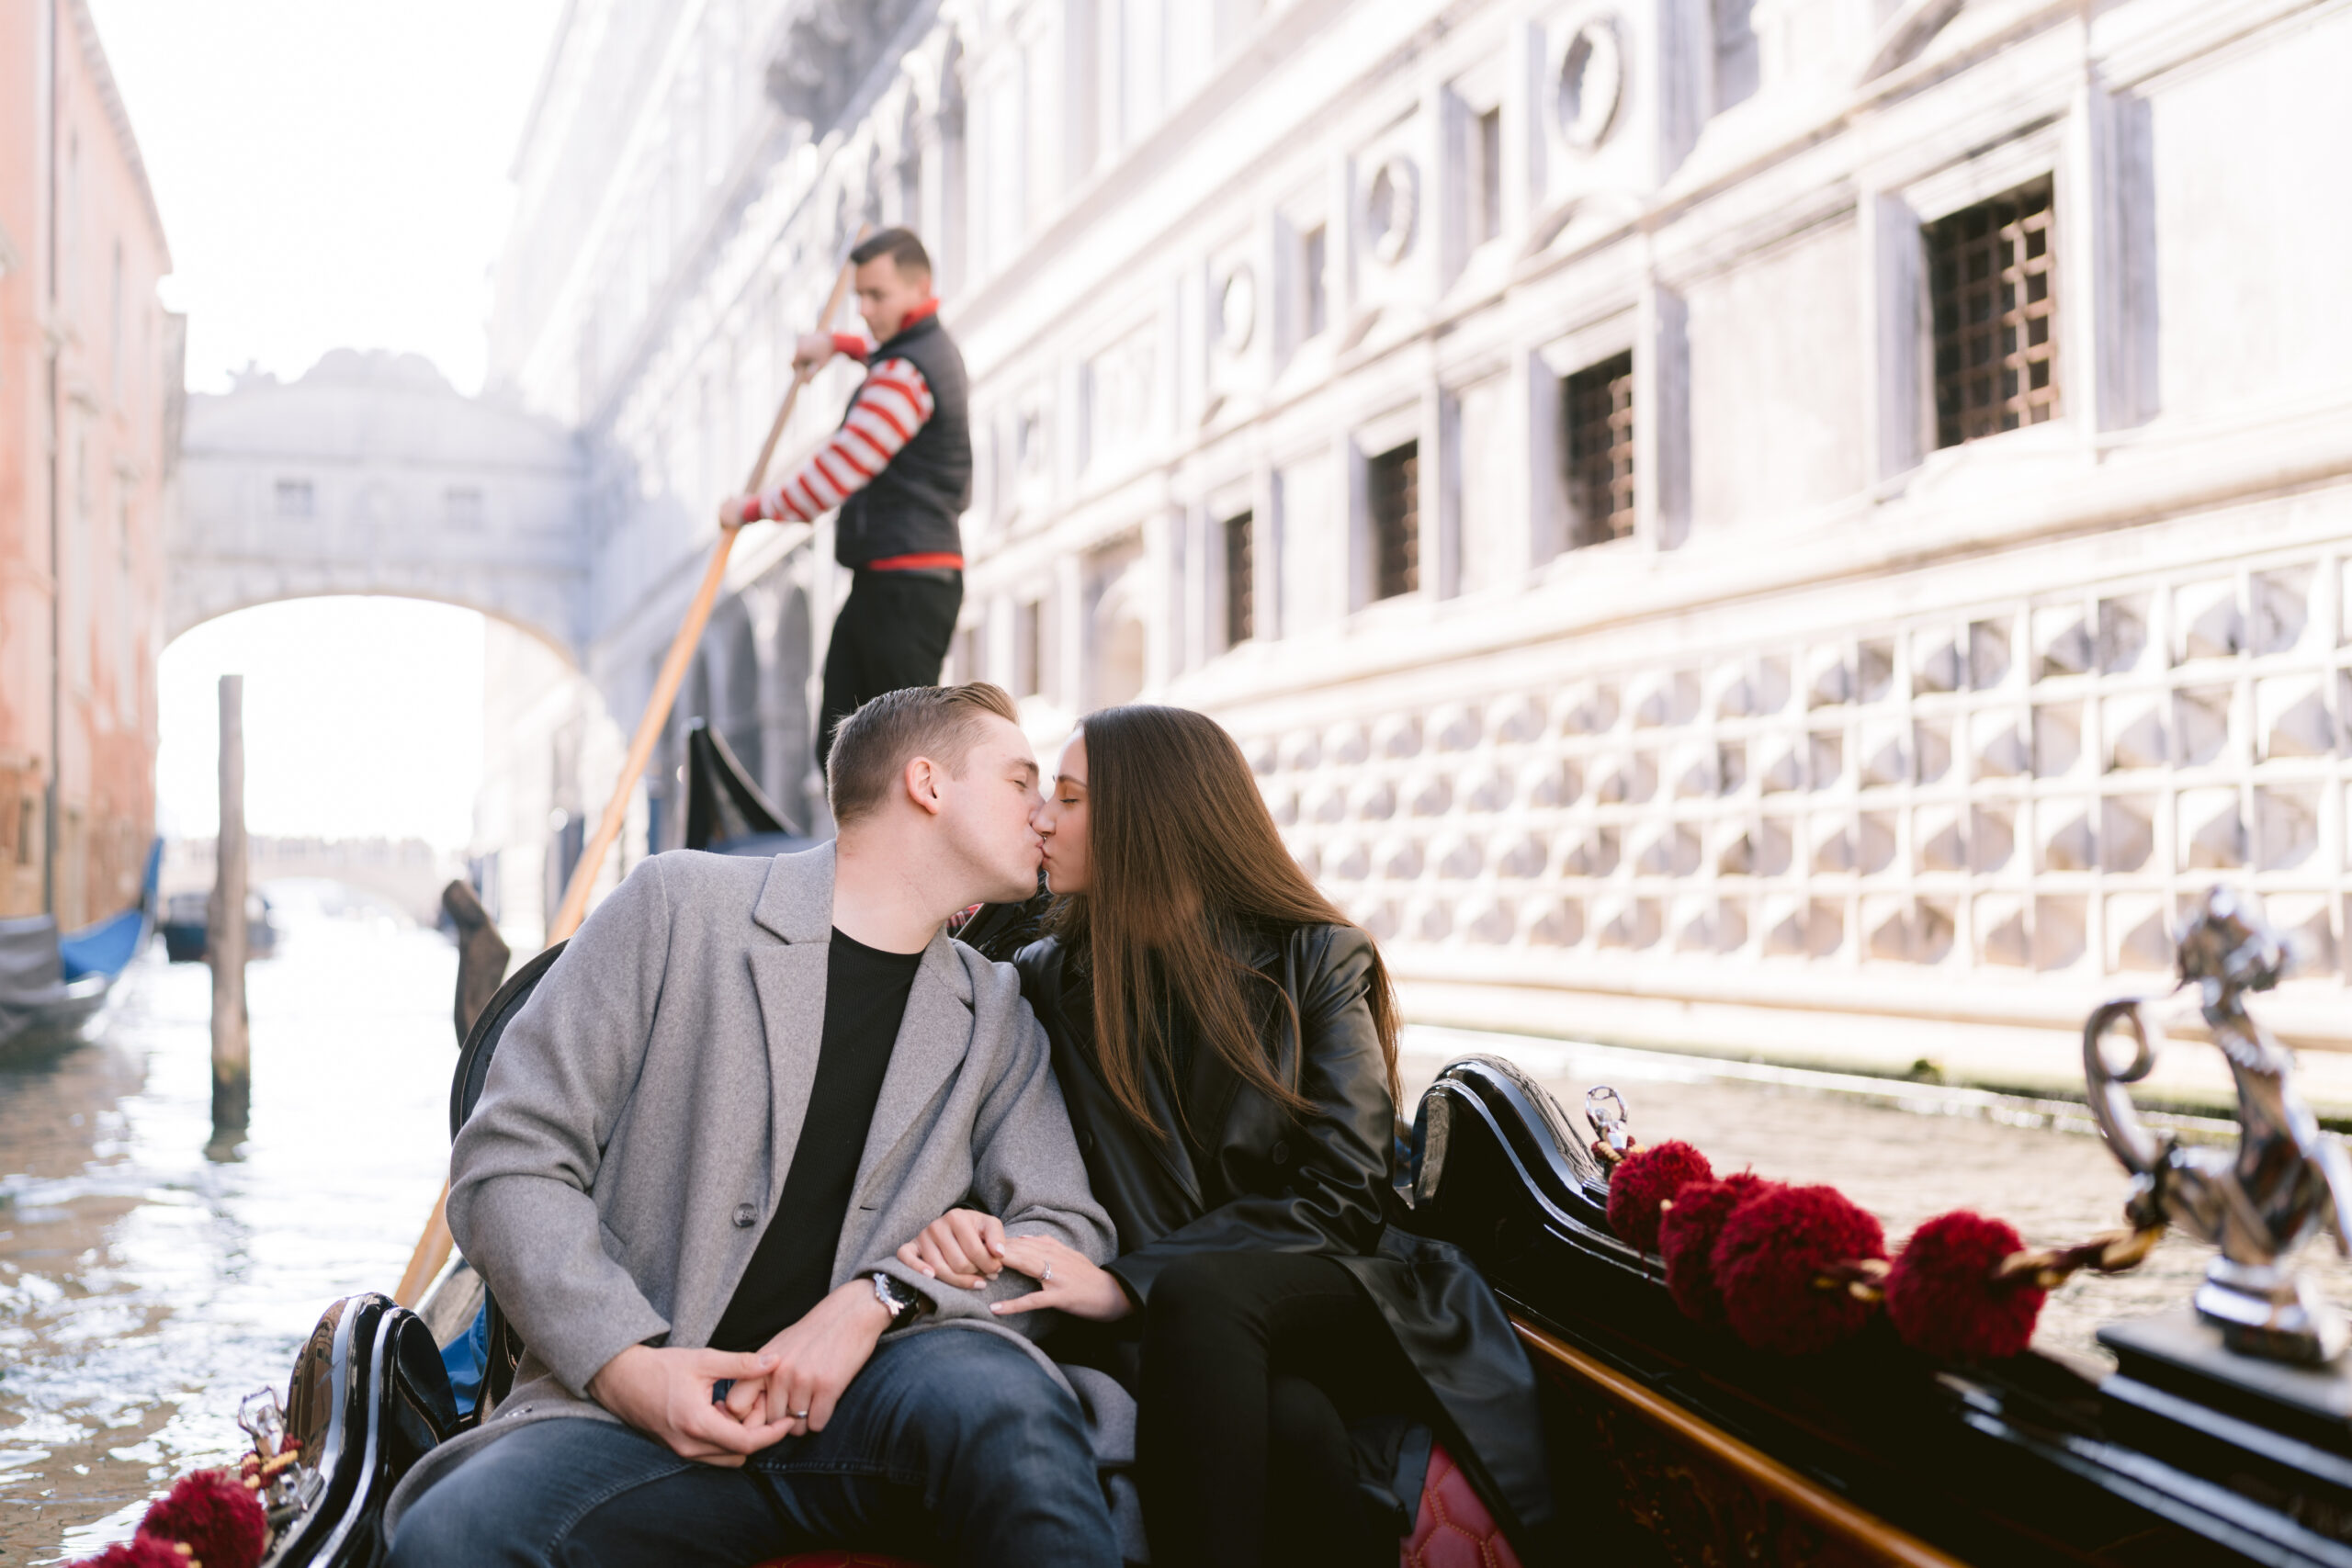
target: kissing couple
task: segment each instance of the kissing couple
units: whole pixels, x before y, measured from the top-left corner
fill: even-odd
[[[900,690],[865,703],[839,728],[827,761],[835,841],[767,861],[676,852],[642,861],[577,932],[510,1023],[453,1151],[448,1223],[525,1347],[513,1391],[480,1426],[427,1454],[397,1488],[385,1515],[394,1567],[752,1564],[825,1546],[984,1565],[1395,1563],[1434,1435],[1529,1560],[1555,1528],[1532,1371],[1495,1297],[1461,1253],[1403,1227],[1396,1000],[1374,940],[1334,908],[1288,854],[1235,741],[1203,715],[1139,704],[1087,716],[1046,781],[1005,693],[978,684]],[[1053,900],[1043,938],[997,964],[947,934],[971,905],[1029,899],[1043,868]]]

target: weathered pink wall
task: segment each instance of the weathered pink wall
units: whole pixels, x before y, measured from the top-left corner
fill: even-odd
[[[171,504],[181,392],[181,321],[158,305],[155,285],[171,269],[167,247],[134,138],[84,0],[31,0],[0,7],[0,914],[37,912],[44,901],[45,795],[53,773],[58,786],[53,907],[69,928],[130,903],[154,821],[155,663],[161,644],[164,511]],[[51,540],[52,471],[56,477],[55,550]],[[51,692],[60,694],[59,721],[52,731]]]

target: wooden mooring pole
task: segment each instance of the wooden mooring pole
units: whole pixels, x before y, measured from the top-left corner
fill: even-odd
[[[215,1135],[242,1131],[247,1126],[250,1098],[249,1022],[245,993],[247,942],[247,848],[244,812],[244,760],[242,727],[242,674],[226,674],[220,681],[220,794],[216,881],[208,909],[207,953],[212,973],[211,1055],[212,1072],[212,1117]]]

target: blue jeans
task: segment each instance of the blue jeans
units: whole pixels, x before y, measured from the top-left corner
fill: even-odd
[[[390,1568],[563,1568],[752,1564],[791,1551],[837,1545],[955,1563],[1118,1568],[1120,1554],[1077,1402],[1021,1348],[989,1332],[944,1327],[884,1344],[850,1385],[823,1432],[782,1440],[735,1471],[683,1459],[637,1430],[595,1419],[559,1418],[532,1423],[487,1444],[423,1495],[405,1514],[391,1546]]]

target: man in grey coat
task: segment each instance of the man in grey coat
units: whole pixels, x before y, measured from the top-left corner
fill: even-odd
[[[982,1290],[962,1291],[899,1262],[895,1249],[959,1202],[998,1213],[1009,1233],[1053,1236],[1099,1261],[1113,1252],[1112,1226],[1092,1200],[1039,1030],[1012,975],[944,936],[947,917],[974,902],[1025,897],[1035,884],[1037,764],[1002,691],[978,685],[899,691],[865,705],[838,732],[829,773],[837,843],[767,862],[685,853],[646,860],[584,924],[507,1030],[477,1108],[453,1146],[449,1225],[527,1346],[513,1393],[482,1427],[425,1456],[387,1508],[393,1566],[742,1563],[814,1546],[844,1545],[976,1563],[1116,1565],[1119,1554],[1077,1399],[1047,1358],[988,1304],[1028,1287],[1007,1273]]]

